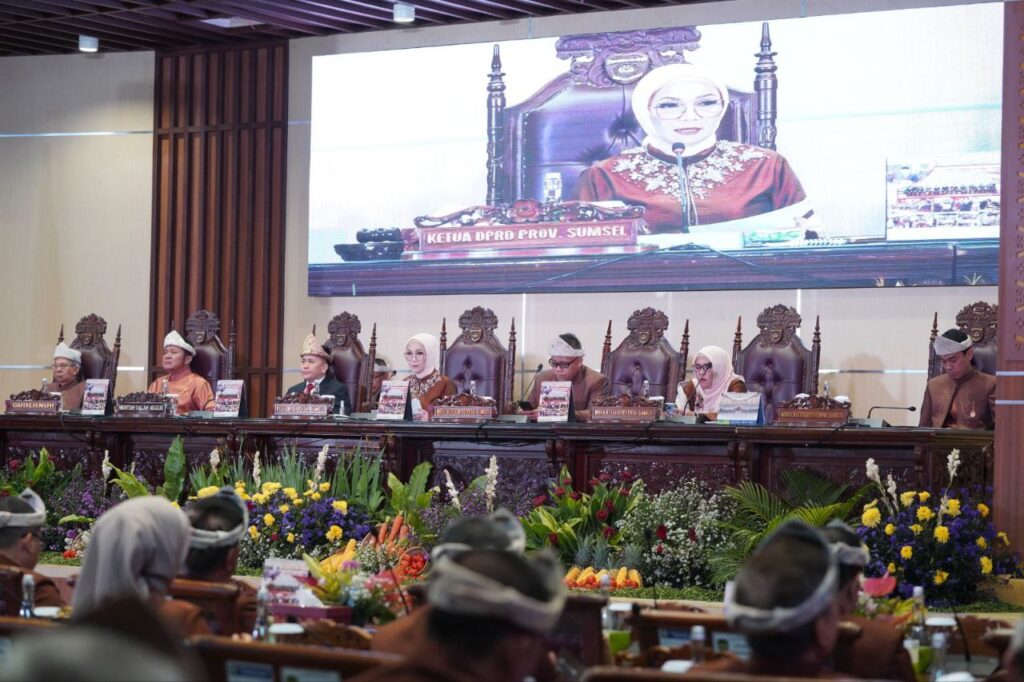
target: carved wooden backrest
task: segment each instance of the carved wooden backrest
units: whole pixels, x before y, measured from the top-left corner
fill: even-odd
[[[18,616],[20,612],[21,596],[22,590],[21,586],[23,574],[20,569],[8,566],[0,566],[0,615],[11,616]]]
[[[168,594],[172,599],[189,602],[201,609],[205,618],[211,626],[211,631],[218,635],[227,636],[242,632],[237,603],[240,593],[238,584],[211,582],[178,578],[169,583]]]
[[[802,321],[800,316],[794,308],[779,304],[765,308],[757,318],[759,333],[746,347],[742,348],[741,318],[738,319],[733,348],[733,363],[735,371],[744,377],[749,391],[763,391],[766,421],[773,421],[776,404],[789,399],[800,393],[817,394],[820,356],[820,333],[819,322],[816,318],[811,350],[807,350],[797,333]]]
[[[503,412],[511,408],[516,343],[514,319],[511,324],[508,349],[504,347],[494,333],[498,325],[498,319],[492,310],[478,306],[464,312],[459,318],[460,334],[449,348],[447,344],[446,319],[442,323],[439,371],[455,382],[460,393],[470,392],[470,381],[475,381],[477,395],[494,397]]]
[[[332,318],[328,324],[329,339],[325,344],[332,354],[331,367],[337,379],[346,385],[352,405],[352,411],[361,410],[370,393],[372,381],[372,372],[376,351],[376,325],[373,326],[369,353],[367,353],[358,337],[361,330],[361,323],[357,315],[346,312],[342,312]]]
[[[226,346],[219,336],[221,323],[217,315],[209,311],[201,309],[190,316],[185,322],[185,338],[197,350],[190,366],[193,372],[205,378],[209,383],[212,390],[216,390],[216,382],[221,379],[234,379],[234,332],[233,325],[229,335],[229,342]]]
[[[101,317],[95,314],[89,314],[79,320],[75,328],[76,337],[67,345],[82,353],[81,373],[84,379],[109,379],[111,383],[108,395],[114,395],[121,344],[121,328],[119,324],[113,350],[108,347],[104,338],[107,328],[107,322]],[[58,344],[64,341],[64,328],[62,324],[58,337]]]
[[[627,393],[634,396],[640,395],[644,381],[650,381],[650,396],[663,396],[667,402],[674,402],[681,368],[685,360],[663,336],[669,325],[668,316],[662,311],[650,307],[634,311],[627,323],[628,335],[615,350],[610,350],[612,321],[609,321],[602,354],[601,371],[609,380],[611,397]]]
[[[982,372],[995,375],[997,364],[998,304],[993,305],[981,300],[963,307],[956,316],[956,327],[965,333],[972,339],[974,351],[974,365]],[[935,353],[932,344],[940,332],[938,325],[938,316],[937,311],[934,316],[929,345],[928,378],[930,379],[942,373],[940,358]]]

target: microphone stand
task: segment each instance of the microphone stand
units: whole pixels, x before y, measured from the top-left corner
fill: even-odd
[[[904,410],[912,413],[917,411],[917,406],[891,406],[877,405],[869,408],[866,418],[852,418],[847,423],[853,426],[876,428],[881,427],[889,427],[892,425],[882,419],[871,419],[871,415],[874,409],[893,410]]]
[[[525,397],[529,392],[543,368],[543,363],[539,363],[530,381],[523,390],[517,403],[517,406],[521,409],[529,409],[524,406]],[[531,408],[536,407],[531,405]]]
[[[686,147],[681,143],[676,143],[672,147],[676,157],[679,174],[680,196],[680,200],[682,212],[681,229],[681,233],[689,233],[689,192],[688,183],[683,156]]]

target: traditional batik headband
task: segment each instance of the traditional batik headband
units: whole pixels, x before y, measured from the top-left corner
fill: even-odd
[[[863,568],[870,562],[870,549],[863,543],[856,547],[851,546],[843,542],[831,542],[832,549],[835,554],[840,565]],[[827,524],[826,528],[836,528],[844,530],[856,535],[855,531],[839,519],[834,519]]]
[[[26,488],[17,497],[28,504],[34,511],[21,513],[8,511],[0,511],[0,528],[12,527],[25,528],[38,527],[44,525],[46,517],[46,508],[42,499],[30,488]]]
[[[556,336],[551,342],[549,346],[549,357],[583,357],[585,352],[581,349],[576,349],[571,346],[560,336]]]
[[[225,500],[237,506],[242,514],[242,522],[233,529],[227,531],[221,530],[214,531],[192,527],[190,533],[189,547],[193,549],[204,549],[233,546],[241,540],[248,526],[248,510],[246,504],[231,486],[225,486],[208,499],[220,499]]]
[[[973,344],[972,338],[968,337],[964,342],[958,342],[943,336],[939,336],[934,340],[933,345],[936,355],[941,357],[965,351],[971,348]]]

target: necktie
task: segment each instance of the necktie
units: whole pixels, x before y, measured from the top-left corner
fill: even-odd
[[[311,382],[307,382],[305,389],[305,394],[312,394],[315,388],[315,383]]]

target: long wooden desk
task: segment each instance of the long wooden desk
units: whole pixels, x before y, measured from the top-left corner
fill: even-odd
[[[21,458],[45,446],[63,468],[82,461],[88,468],[98,468],[106,450],[118,467],[135,461],[137,470],[153,482],[161,480],[163,456],[173,436],[183,435],[190,462],[205,461],[212,447],[219,446],[230,455],[261,453],[264,460],[294,451],[311,458],[324,444],[346,448],[361,446],[364,453],[384,452],[386,467],[404,477],[421,460],[449,468],[456,479],[470,480],[482,472],[491,454],[498,457],[503,471],[533,472],[531,480],[541,480],[565,464],[577,482],[586,481],[604,471],[613,473],[626,469],[642,478],[650,489],[663,489],[685,478],[699,478],[718,486],[751,480],[776,489],[782,471],[792,467],[808,469],[840,482],[864,483],[864,462],[871,457],[902,484],[935,488],[946,484],[945,462],[951,448],[959,448],[964,465],[957,484],[993,484],[993,432],[910,428],[814,428],[689,425],[661,422],[645,425],[605,424],[521,424],[494,422],[477,425],[360,421],[356,420],[310,421],[263,419],[163,419],[61,416],[48,417],[0,415],[0,459]]]

